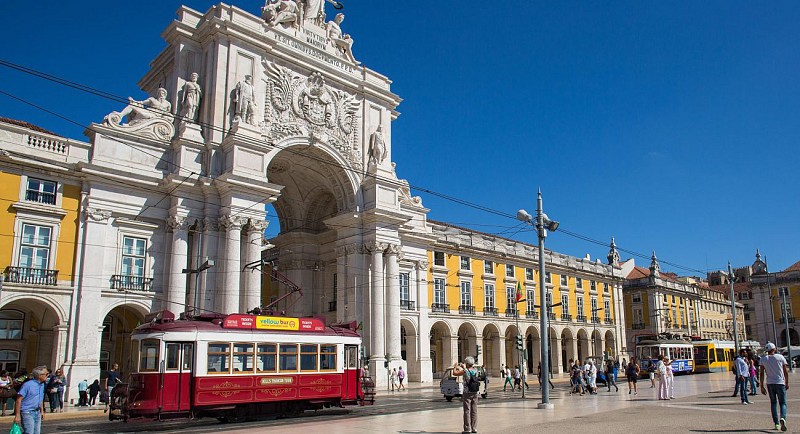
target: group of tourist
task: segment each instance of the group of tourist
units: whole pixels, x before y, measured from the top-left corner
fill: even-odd
[[[523,386],[529,390],[529,386],[519,365],[515,365],[513,368],[509,365],[501,364],[500,372],[500,376],[503,381],[503,391],[507,392],[507,386],[511,385],[511,391],[519,390],[521,391]]]
[[[44,382],[41,383],[43,390],[42,394],[43,398],[42,401],[49,403],[50,413],[59,413],[64,411],[64,395],[67,384],[66,379],[62,370],[60,369],[48,374]],[[7,416],[8,400],[17,397],[24,384],[31,380],[38,379],[34,373],[28,374],[24,368],[20,372],[13,374],[5,370],[0,371],[0,398],[2,401],[2,416]],[[100,390],[99,381],[95,379],[95,384],[91,386],[87,385],[83,390],[91,393],[95,399]],[[85,379],[82,383],[86,383]]]

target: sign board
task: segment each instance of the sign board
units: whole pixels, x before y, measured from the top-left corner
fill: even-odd
[[[223,323],[223,328],[257,330],[296,331],[313,332],[321,332],[325,330],[325,325],[321,320],[314,318],[297,318],[289,317],[261,316],[234,314],[226,317]]]

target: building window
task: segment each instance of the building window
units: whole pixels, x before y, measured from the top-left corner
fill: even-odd
[[[591,307],[592,312],[591,313],[592,318],[594,319],[598,318],[598,301],[596,297],[591,297],[590,301]]]
[[[485,308],[495,308],[495,289],[494,285],[488,284],[484,286],[485,298]]]
[[[144,278],[146,246],[146,239],[142,238],[137,238],[125,236],[123,239],[122,262],[122,267],[121,272],[123,276]]]
[[[516,297],[516,288],[513,286],[507,286],[506,289],[507,305],[508,309],[512,309],[516,310],[517,308]]]
[[[14,373],[18,372],[19,368],[19,360],[20,354],[18,351],[8,350],[0,350],[0,369],[5,370],[9,372]]]
[[[509,277],[515,277],[514,266],[510,264],[507,264],[506,267],[506,276]]]
[[[434,278],[434,304],[446,304],[445,297],[445,290],[446,286],[445,283],[445,279],[439,278]]]
[[[665,293],[663,296],[663,302],[666,303],[668,302],[668,297]]]
[[[550,272],[548,271],[546,271],[545,274],[545,283],[547,284],[551,284],[552,282],[552,276]]]
[[[527,311],[531,313],[535,311],[535,291],[531,289],[527,289]]]
[[[24,323],[24,315],[22,312],[14,310],[2,310],[0,313],[0,340],[11,340],[22,339],[22,331]]]
[[[632,302],[635,303],[641,303],[641,293],[636,292],[638,293],[632,293]]]
[[[25,268],[44,270],[49,268],[52,228],[47,226],[41,226],[29,224],[23,224],[19,262],[19,266]]]
[[[672,295],[671,298],[671,302],[674,304],[676,301],[675,295]]]
[[[608,300],[604,300],[604,317],[606,322],[610,321],[611,317],[610,301]]]
[[[633,309],[633,324],[636,324],[643,325],[643,310],[641,309]]]
[[[578,296],[576,300],[577,309],[577,313],[578,317],[585,317],[584,308],[584,301],[583,296]]]
[[[561,299],[562,307],[561,305],[562,313],[565,314],[569,314],[569,296],[566,294],[562,294]]]
[[[409,287],[410,277],[409,273],[400,273],[399,275],[400,297],[401,305],[407,305],[410,298],[410,294]]]
[[[591,280],[590,283],[590,291],[591,291],[595,292],[597,289],[597,283],[595,281]]]
[[[437,266],[445,266],[445,256],[444,252],[434,251],[434,265]]]
[[[564,275],[561,275],[560,278],[560,284],[562,287],[566,287],[568,284],[568,276]]]
[[[579,277],[576,277],[575,282],[576,280],[576,288],[579,289],[583,289],[583,279]]]
[[[470,258],[466,256],[461,256],[460,259],[460,269],[463,270],[471,270]]]
[[[461,284],[461,306],[472,306],[471,291],[471,282],[462,281]]]
[[[486,260],[485,262],[484,260],[484,273],[487,274],[494,274],[493,263],[494,262]]]
[[[609,287],[610,285],[606,283],[607,284],[603,284],[603,291],[604,293],[608,293],[609,291]]]
[[[530,280],[530,281],[534,280],[534,273],[533,268],[526,268],[525,270],[526,280]]]
[[[56,205],[56,199],[57,183],[33,178],[28,178],[25,199],[26,201],[52,205]]]

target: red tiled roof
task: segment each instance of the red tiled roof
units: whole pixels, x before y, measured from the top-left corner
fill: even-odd
[[[631,280],[638,279],[650,276],[650,270],[639,266],[635,266],[626,278]]]
[[[784,272],[799,271],[800,271],[800,261],[797,262],[786,269],[785,268]]]
[[[738,293],[743,292],[747,292],[751,290],[750,283],[746,282],[738,282],[734,284],[734,292]],[[730,294],[730,284],[724,284],[722,285],[718,285],[710,286],[709,289],[718,292],[725,294]]]
[[[18,120],[2,117],[0,117],[0,122],[6,123],[30,129],[39,132],[47,134],[56,135],[57,134],[25,121]]]

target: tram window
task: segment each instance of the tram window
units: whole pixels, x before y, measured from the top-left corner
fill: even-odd
[[[317,371],[317,360],[318,350],[317,345],[300,345],[300,367],[301,371]]]
[[[259,344],[258,349],[257,368],[258,372],[276,372],[277,345],[273,344]]]
[[[358,348],[355,346],[346,346],[345,351],[346,349],[346,367],[349,369],[354,369],[358,368]]]
[[[229,373],[230,367],[230,344],[226,343],[210,343],[208,346],[208,373]]]
[[[280,371],[297,371],[298,366],[297,365],[298,350],[297,345],[280,344],[279,367]]]
[[[336,345],[320,345],[320,370],[336,370],[336,355],[337,349]]]
[[[168,343],[166,346],[166,370],[176,370],[179,368],[180,350],[180,344],[176,343]]]
[[[160,341],[156,340],[145,340],[141,342],[141,345],[140,372],[147,372],[158,371],[159,359],[159,351]]]
[[[186,343],[188,344],[183,344],[183,353],[182,370],[185,372],[192,370],[193,354],[193,349],[194,345],[190,343]]]
[[[254,363],[254,357],[253,353],[254,349],[254,345],[250,343],[233,343],[233,369],[234,373],[247,374],[252,373],[254,368],[253,361]]]

